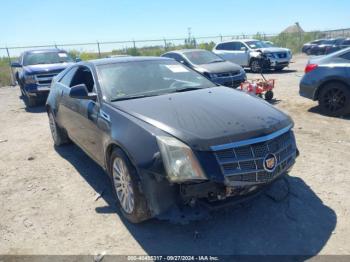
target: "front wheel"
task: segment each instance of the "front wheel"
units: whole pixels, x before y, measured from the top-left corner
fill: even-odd
[[[347,86],[341,83],[334,82],[328,84],[322,88],[319,98],[319,104],[322,111],[324,113],[331,116],[342,116],[350,113],[350,87]]]
[[[139,223],[151,217],[148,209],[146,200],[143,194],[140,192],[139,183],[137,179],[137,172],[130,162],[126,155],[120,149],[116,149],[112,152],[111,159],[111,166],[110,170],[112,181],[113,187],[113,191],[115,195],[123,215],[132,223]]]
[[[255,59],[251,61],[250,66],[252,72],[255,73],[260,73],[262,70],[261,64],[259,60],[257,59]]]
[[[27,103],[28,107],[35,107],[37,105],[37,101],[35,97],[29,96],[27,96]]]
[[[54,117],[52,112],[50,112],[48,113],[50,129],[51,133],[54,143],[56,146],[60,146],[67,143],[70,141],[65,131],[60,128],[57,124]]]

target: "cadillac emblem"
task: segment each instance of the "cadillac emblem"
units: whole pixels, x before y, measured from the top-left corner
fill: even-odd
[[[275,169],[277,165],[277,159],[275,155],[271,153],[270,153],[266,155],[263,162],[264,169],[268,172],[273,172]]]

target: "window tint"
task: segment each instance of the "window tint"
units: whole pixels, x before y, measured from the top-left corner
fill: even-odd
[[[350,40],[346,40],[342,42],[342,45],[350,45]]]
[[[235,45],[235,42],[228,42],[226,43],[222,43],[217,45],[216,50],[226,50],[230,51],[231,50],[236,50],[234,49]]]
[[[342,58],[348,60],[350,60],[350,52],[349,52],[347,53],[346,53],[340,56]]]
[[[71,81],[72,81],[72,77],[73,77],[75,73],[78,68],[79,67],[74,67],[70,69],[63,77],[59,82],[68,87],[70,87]]]

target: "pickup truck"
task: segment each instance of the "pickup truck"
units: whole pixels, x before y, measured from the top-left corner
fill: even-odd
[[[288,66],[292,57],[292,53],[289,49],[285,48],[274,47],[261,41],[252,39],[240,39],[236,40],[231,40],[226,42],[222,42],[215,45],[212,51],[226,60],[237,64],[241,66],[250,68],[252,72],[257,73],[261,72],[263,68],[264,69],[269,69],[271,68],[279,71]],[[262,63],[262,58],[263,56],[264,63]]]
[[[22,52],[17,62],[10,63],[15,70],[15,78],[21,89],[22,96],[27,99],[27,105],[31,107],[36,105],[39,100],[46,100],[49,92],[52,79],[59,73],[76,61],[65,51],[58,49],[39,49]]]

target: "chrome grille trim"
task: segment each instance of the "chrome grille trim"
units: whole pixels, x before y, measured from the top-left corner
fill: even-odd
[[[258,138],[256,138],[229,144],[230,146],[226,145],[216,146],[223,149],[218,150],[213,150],[217,161],[220,167],[221,172],[228,181],[257,182],[268,182],[284,172],[294,164],[296,156],[296,147],[294,135],[291,129],[291,126],[289,126],[269,135]],[[277,164],[276,168],[273,172],[265,170],[263,166],[263,162],[266,156],[271,153],[277,157]],[[254,143],[248,143],[247,141],[252,142]]]
[[[290,125],[286,127],[268,135],[256,138],[244,140],[226,144],[221,145],[213,146],[211,148],[212,151],[216,151],[233,148],[257,143],[262,142],[266,142],[264,141],[270,140],[279,136],[289,131],[292,127],[292,125]]]
[[[52,80],[58,73],[49,73],[45,74],[39,74],[35,75],[36,81],[37,79],[37,84],[40,85],[44,85],[46,86],[51,84]]]

